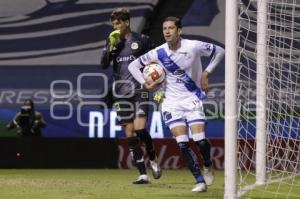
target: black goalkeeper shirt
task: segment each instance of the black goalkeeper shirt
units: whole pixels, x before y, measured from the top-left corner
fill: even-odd
[[[104,68],[108,68],[112,60],[113,66],[114,87],[115,92],[120,96],[125,96],[133,92],[132,88],[136,91],[141,89],[141,85],[136,81],[128,70],[128,66],[132,61],[136,59],[150,50],[154,47],[153,43],[150,40],[148,36],[132,32],[126,40],[119,40],[116,45],[116,50],[115,48],[112,52],[108,52],[108,41],[107,46],[104,50],[101,60],[101,66]],[[128,83],[132,81],[132,84]]]

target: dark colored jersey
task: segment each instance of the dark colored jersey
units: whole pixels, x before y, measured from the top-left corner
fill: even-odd
[[[123,99],[119,98],[115,100],[114,107],[112,108],[116,111],[117,115],[117,123],[118,125],[122,125],[128,123],[133,122],[135,118],[143,116],[147,116],[149,109],[152,110],[148,103],[149,99],[149,93],[147,92],[138,92],[140,93],[136,93],[134,97],[130,98]]]
[[[25,114],[21,111],[16,114],[13,120],[7,126],[8,130],[9,129],[17,128],[17,131],[18,135],[25,136],[41,136],[42,128],[45,128],[47,124],[46,123],[41,113],[36,111],[33,112],[35,113],[29,114]]]
[[[101,66],[104,68],[108,68],[112,60],[113,65],[114,87],[115,93],[119,96],[125,96],[136,91],[137,90],[141,89],[141,85],[133,78],[131,74],[128,70],[128,66],[132,61],[136,59],[150,50],[154,47],[153,43],[150,40],[148,36],[135,33],[131,33],[131,35],[125,40],[120,39],[117,43],[115,47],[117,47],[112,52],[108,52],[109,47],[104,48],[103,54],[101,60]],[[108,41],[106,45],[108,46]]]

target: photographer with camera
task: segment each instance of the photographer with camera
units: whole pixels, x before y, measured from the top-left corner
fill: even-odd
[[[32,100],[28,99],[27,100],[26,99],[21,107],[21,111],[17,113],[12,121],[5,126],[8,130],[12,129],[17,128],[17,134],[20,136],[41,136],[41,128],[45,128],[47,124],[46,123],[41,113],[34,110],[34,104]]]

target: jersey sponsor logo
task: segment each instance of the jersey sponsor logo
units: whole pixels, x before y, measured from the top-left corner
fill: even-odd
[[[163,63],[163,67],[164,65],[166,69],[173,73],[173,72],[179,67],[175,65],[173,61],[169,58],[162,58],[161,61]]]
[[[167,70],[173,74],[178,70],[181,70],[179,66],[168,56],[165,50],[166,49],[161,48],[157,50],[158,59],[161,61],[165,68]],[[196,96],[200,99],[202,99],[206,98],[206,94],[200,88],[199,89],[195,83],[183,70],[179,72],[184,74],[180,75],[180,79],[184,82],[184,86],[186,87],[188,91],[195,92]]]
[[[132,61],[136,59],[137,58],[133,55],[128,55],[130,56],[118,56],[116,59],[117,63],[124,62]]]
[[[207,51],[211,51],[212,45],[210,44],[205,44],[205,48]]]
[[[175,70],[173,74],[177,76],[184,76],[185,72],[183,70],[179,69]]]
[[[184,81],[180,79],[176,79],[176,83],[182,84],[186,83]]]
[[[138,49],[139,47],[139,46],[137,42],[133,42],[131,45],[131,49],[134,50]]]
[[[177,83],[183,84],[188,82],[187,81],[185,77],[185,73],[182,69],[178,69],[174,71],[173,75],[175,75],[177,77],[176,82]]]
[[[178,78],[176,82],[176,83],[180,83],[191,84],[189,83],[190,79],[189,76],[186,75],[185,71],[181,69],[177,69],[173,74]]]

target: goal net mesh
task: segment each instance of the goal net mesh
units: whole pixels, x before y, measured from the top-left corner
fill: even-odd
[[[267,0],[267,37],[266,49],[267,47],[266,86],[267,95],[266,104],[266,131],[267,135],[266,148],[266,159],[267,181],[265,185],[259,186],[255,186],[255,172],[256,164],[255,160],[256,148],[255,142],[256,132],[256,105],[256,97],[257,49],[256,45],[257,41],[257,10],[260,0],[240,0],[239,8],[238,29],[239,48],[238,89],[238,108],[239,112],[238,119],[238,192],[245,198],[300,198],[300,105],[300,0]]]

